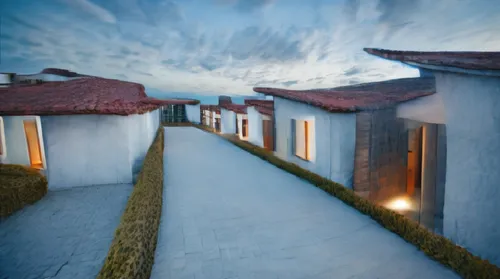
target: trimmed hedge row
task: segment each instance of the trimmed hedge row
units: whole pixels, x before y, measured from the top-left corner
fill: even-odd
[[[429,231],[418,224],[402,215],[381,206],[371,203],[366,199],[356,195],[354,191],[319,175],[304,169],[295,164],[283,160],[277,157],[271,152],[247,142],[239,140],[237,137],[232,137],[222,136],[224,138],[240,148],[272,164],[309,182],[341,200],[345,203],[355,208],[362,213],[369,216],[374,220],[387,229],[397,234],[408,242],[414,245],[431,258],[453,270],[464,278],[471,279],[496,279],[500,278],[500,268],[495,265],[472,254],[464,248],[456,245],[448,239],[442,236]],[[191,125],[211,133],[210,129],[201,125],[193,124]]]
[[[45,196],[48,190],[48,181],[38,170],[19,165],[7,164],[0,164],[0,218],[7,217],[29,204],[33,204]]]
[[[163,127],[160,127],[158,131],[155,139],[148,151],[144,160],[143,166],[131,195],[128,200],[127,204],[119,225],[115,232],[114,238],[103,266],[99,273],[97,278],[101,279],[110,278],[127,278],[146,279],[150,277],[153,264],[161,215],[162,205],[163,181],[163,159],[164,137]]]

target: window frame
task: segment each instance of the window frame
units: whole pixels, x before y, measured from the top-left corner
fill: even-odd
[[[292,152],[294,156],[300,159],[305,161],[310,162],[312,161],[311,150],[311,142],[310,135],[311,127],[310,127],[313,122],[313,121],[306,119],[292,119],[291,123],[292,129],[291,128],[292,144]],[[299,155],[297,151],[297,127],[298,123],[303,123],[304,125],[304,156]]]

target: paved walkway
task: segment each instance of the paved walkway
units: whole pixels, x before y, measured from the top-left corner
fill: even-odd
[[[122,184],[118,185],[94,186],[55,191],[50,191],[44,198],[33,205],[26,207],[0,223],[0,279],[42,279],[46,278],[67,279],[86,279],[95,278],[101,267],[111,244],[114,233],[126,204],[129,195],[132,189],[132,185]]]
[[[218,137],[194,128],[183,127],[166,129],[164,204],[154,268],[151,279],[176,278],[207,278],[211,279],[248,278],[264,279],[269,278],[309,278],[313,279],[332,278],[402,279],[407,278],[460,278],[454,273],[428,258],[414,247],[383,228],[367,217],[313,186],[253,156]]]

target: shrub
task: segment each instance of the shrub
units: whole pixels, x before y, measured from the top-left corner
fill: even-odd
[[[21,209],[28,204],[32,204],[44,197],[48,190],[48,184],[47,180],[38,170],[19,165],[5,164],[0,164],[0,218],[6,217]]]
[[[164,133],[161,126],[155,138],[146,155],[141,172],[139,174],[138,179],[130,196],[118,227],[115,232],[115,235],[104,264],[97,278],[131,278],[144,279],[149,278],[153,264],[161,215],[162,203],[163,181],[163,153]]]
[[[387,229],[397,234],[408,242],[414,245],[431,258],[453,270],[464,278],[477,279],[489,279],[500,278],[500,268],[472,254],[465,249],[456,245],[448,239],[442,236],[429,231],[418,224],[402,215],[381,206],[374,204],[363,198],[355,194],[353,190],[347,188],[342,185],[302,168],[297,165],[278,158],[273,153],[269,151],[234,137],[223,137],[235,145],[268,162],[311,183],[356,209],[362,213],[369,216],[374,220]],[[210,133],[211,131],[198,125],[192,125]]]

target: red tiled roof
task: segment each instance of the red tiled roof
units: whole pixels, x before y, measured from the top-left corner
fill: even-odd
[[[200,101],[199,100],[191,99],[163,99],[149,98],[148,102],[152,104],[161,105],[161,106],[170,105],[196,105],[200,103]]]
[[[500,70],[500,52],[453,52],[449,51],[437,52],[402,51],[390,50],[371,48],[366,48],[363,50],[370,54],[391,60],[394,60],[402,62],[411,62],[424,65],[448,67],[452,67],[470,70]]]
[[[234,112],[240,114],[245,114],[247,113],[246,108],[247,110],[247,106],[245,105],[230,103],[223,103],[225,104],[221,104],[220,107]]]
[[[82,77],[87,75],[82,75],[75,72],[72,72],[68,70],[64,69],[52,68],[44,68],[40,73],[57,75],[67,77]]]
[[[273,115],[274,105],[274,101],[272,100],[265,100],[251,99],[247,99],[244,101],[247,106],[253,106],[260,113],[266,115],[271,116]]]
[[[136,83],[93,77],[84,78],[61,82],[50,82],[34,85],[15,86],[0,88],[0,115],[63,115],[86,114],[109,114],[120,115],[141,114],[158,108],[158,100],[147,96],[143,85]]]
[[[285,89],[256,87],[254,90],[256,92],[283,98],[315,106],[331,112],[353,112],[367,110],[379,109],[392,106],[398,103],[433,94],[435,93],[435,82],[434,78],[405,78],[379,82],[367,83],[362,84],[325,89],[299,90],[291,90]]]

